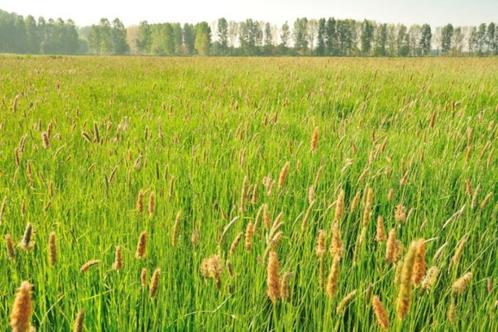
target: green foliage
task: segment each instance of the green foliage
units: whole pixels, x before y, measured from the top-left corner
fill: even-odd
[[[493,58],[407,59],[339,58],[228,58],[223,60],[200,58],[21,57],[0,56],[0,138],[0,243],[0,331],[10,331],[8,323],[16,288],[26,279],[34,285],[34,313],[32,322],[37,331],[70,331],[77,311],[85,310],[85,331],[379,331],[370,305],[373,294],[379,296],[387,310],[393,331],[497,331],[496,288],[487,289],[488,277],[496,284],[498,240],[498,124],[496,120],[498,62]],[[376,219],[382,215],[386,232],[394,228],[404,249],[415,239],[426,238],[426,265],[440,267],[439,278],[432,289],[414,288],[410,310],[403,322],[396,319],[396,267],[385,260],[386,244],[376,242]],[[230,243],[255,219],[262,204],[267,204],[271,222],[282,211],[281,241],[274,247],[281,262],[281,275],[290,271],[289,299],[272,304],[267,296],[266,269],[269,230],[259,221],[251,250],[244,250],[244,238],[230,255]],[[328,299],[319,277],[320,265],[315,251],[318,232],[324,229],[328,243],[323,267],[327,275],[332,259],[328,251],[336,198],[340,189],[345,190],[345,211],[340,227],[344,250],[335,297]],[[34,227],[34,249],[28,252],[16,247],[17,257],[9,260],[3,239],[9,233],[18,244],[29,221]],[[356,210],[350,210],[354,196],[363,197],[368,187],[373,189],[372,213],[362,244],[357,246],[365,202],[362,198]],[[203,258],[218,254],[223,259],[220,287],[199,272]],[[155,299],[151,299],[138,278],[143,267],[148,269],[147,285],[155,268],[162,269]],[[464,293],[456,296],[451,291],[453,281],[468,271],[474,276]],[[57,233],[58,259],[55,266],[49,265],[47,244],[50,231]],[[263,184],[278,180],[281,168],[288,161],[290,166],[285,184],[269,193]],[[148,232],[147,255],[141,261],[134,257],[140,232]],[[257,193],[254,205],[249,199],[241,210],[243,182]],[[120,245],[124,264],[121,271],[113,270],[114,248]],[[356,295],[342,313],[335,312],[341,299],[356,288]],[[407,221],[399,223],[394,219],[397,204],[406,207]],[[451,263],[459,240],[467,239],[458,263]],[[145,213],[135,210],[139,191],[145,190]],[[309,205],[310,186],[315,193],[306,228],[301,225]],[[85,273],[80,272],[81,265],[92,258],[102,261]],[[456,304],[456,321],[449,322],[446,315],[453,300]],[[147,213],[149,193],[155,192],[155,210]],[[314,127],[319,133],[315,152],[310,147]],[[43,132],[50,138],[46,149],[41,141]],[[183,211],[175,229],[177,211]],[[487,193],[493,193],[482,208]]]

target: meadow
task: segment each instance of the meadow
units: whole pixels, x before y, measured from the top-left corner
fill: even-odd
[[[396,331],[498,331],[498,163],[498,58],[481,58],[189,58],[119,57],[27,57],[1,56],[0,69],[0,331],[23,331],[30,324],[39,331],[375,331],[385,329]]]

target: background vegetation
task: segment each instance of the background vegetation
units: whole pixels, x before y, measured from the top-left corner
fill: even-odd
[[[209,25],[206,21],[195,24],[168,23],[150,24],[146,21],[137,26],[126,27],[118,18],[111,21],[106,18],[101,19],[99,23],[88,27],[77,28],[72,20],[35,19],[31,16],[23,17],[14,13],[10,14],[0,10],[0,52],[9,53],[54,54],[108,54],[181,55],[260,56],[282,55],[333,56],[395,56],[476,55],[481,56],[498,54],[498,27],[493,22],[471,27],[458,27],[448,24],[443,27],[432,27],[428,24],[407,26],[403,24],[385,24],[368,20],[358,21],[347,19],[324,18],[318,19],[299,18],[291,24],[286,22],[280,27],[268,22],[264,22],[248,19],[242,22],[229,21],[223,17]]]

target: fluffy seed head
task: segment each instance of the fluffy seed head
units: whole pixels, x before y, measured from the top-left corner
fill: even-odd
[[[407,217],[406,213],[405,208],[402,204],[398,204],[395,209],[395,221],[399,223],[403,223],[405,222]]]
[[[47,149],[50,147],[50,140],[49,136],[47,132],[44,132],[41,134],[43,146],[46,150]]]
[[[152,299],[153,298],[156,296],[158,289],[159,281],[161,272],[160,268],[156,268],[152,275],[149,290],[149,295]]]
[[[90,268],[100,263],[100,260],[93,259],[88,261],[81,266],[80,271],[83,273],[87,272]]]
[[[19,247],[25,250],[29,250],[33,249],[35,243],[33,239],[34,234],[34,230],[32,224],[28,223],[25,229],[25,231],[22,239],[20,243],[19,242]]]
[[[311,151],[314,152],[317,150],[319,137],[319,132],[318,127],[315,127],[312,134],[311,143]]]
[[[142,213],[144,210],[144,204],[145,192],[142,190],[140,190],[137,196],[136,205],[136,210],[138,213]]]
[[[80,310],[77,315],[73,324],[73,332],[81,332],[83,331],[84,321],[84,317],[85,315],[83,310]]]
[[[377,242],[381,242],[386,241],[386,237],[384,225],[384,219],[382,216],[378,216],[377,220],[376,229],[376,240]]]
[[[142,288],[146,288],[147,286],[147,270],[146,268],[142,268],[140,276],[140,280]]]
[[[281,189],[284,185],[288,176],[290,164],[290,162],[286,162],[280,172],[279,176],[278,185],[279,189]]]
[[[413,269],[418,245],[418,241],[413,241],[410,245],[409,249],[404,259],[403,263],[403,267],[401,271],[399,291],[397,301],[397,311],[398,317],[402,320],[407,314],[409,310],[411,303],[412,291]]]
[[[123,267],[123,262],[122,251],[121,246],[116,246],[115,251],[115,259],[113,265],[113,269],[117,271],[121,270]]]
[[[172,245],[174,247],[176,247],[180,230],[180,223],[182,215],[182,211],[180,209],[177,213],[173,227],[171,235]]]
[[[280,278],[279,274],[280,264],[277,255],[275,251],[271,251],[269,255],[269,259],[267,269],[267,292],[268,296],[274,304],[280,296],[280,288],[281,290],[280,282]]]
[[[456,247],[455,252],[453,256],[451,261],[454,266],[457,266],[463,254],[465,244],[467,240],[467,238],[465,235],[458,243]]]
[[[325,232],[322,230],[320,230],[318,234],[316,248],[316,254],[318,258],[323,258],[326,250],[325,247]]]
[[[433,288],[437,281],[440,269],[436,266],[432,266],[427,270],[427,274],[426,275],[422,281],[421,286],[424,289],[429,290]]]
[[[33,311],[32,294],[32,286],[28,281],[23,281],[20,287],[17,292],[14,302],[10,318],[10,325],[13,332],[29,332],[31,329],[31,319]]]
[[[221,275],[223,271],[223,264],[221,259],[219,255],[214,255],[206,258],[202,261],[200,270],[202,275],[206,278],[212,278],[215,282],[218,289],[220,289],[221,285]]]
[[[245,235],[245,248],[248,252],[249,251],[252,249],[253,245],[253,241],[255,230],[255,225],[253,222],[249,222],[246,228]]]
[[[414,265],[413,270],[413,281],[414,285],[417,285],[421,282],[424,277],[426,273],[426,269],[425,248],[425,242],[423,239],[419,239],[417,243],[417,247]]]
[[[361,198],[360,193],[361,192],[356,192],[355,196],[354,196],[352,201],[350,205],[350,213],[353,213],[355,211],[359,204]]]
[[[137,245],[135,257],[138,259],[142,259],[145,258],[146,254],[147,237],[147,233],[148,232],[144,231],[140,234],[139,239]]]
[[[326,291],[327,295],[329,298],[333,298],[335,295],[337,291],[339,279],[340,267],[340,257],[338,256],[334,256],[331,267],[330,272],[327,279]]]
[[[338,197],[336,201],[335,214],[335,220],[336,222],[340,222],[343,216],[345,207],[345,194],[344,190],[341,189],[338,195]]]
[[[463,293],[469,284],[472,279],[473,275],[472,272],[468,272],[454,282],[452,286],[452,291],[457,294],[459,294]]]
[[[373,296],[372,299],[372,306],[378,325],[382,328],[380,329],[387,330],[389,327],[389,317],[387,312],[384,306],[380,300],[378,296]]]
[[[52,266],[55,266],[57,262],[57,249],[56,236],[55,232],[51,232],[49,236],[48,247],[49,264]]]
[[[243,232],[239,232],[231,244],[229,251],[229,254],[230,256],[234,254],[242,237],[244,234]]]
[[[14,260],[16,256],[16,254],[13,240],[10,234],[8,234],[5,236],[5,240],[7,252],[9,259]]]
[[[387,262],[391,263],[395,263],[396,261],[396,243],[397,239],[396,238],[396,231],[394,228],[389,231],[387,240],[386,249],[386,255],[385,255]]]
[[[353,299],[355,296],[357,291],[355,290],[354,290],[349,293],[341,300],[337,306],[336,313],[339,315],[343,313],[348,305]]]
[[[341,236],[340,227],[338,223],[339,222],[334,222],[332,226],[332,232],[331,230],[332,235],[330,248],[330,252],[332,256],[332,257],[336,257],[340,258],[343,256],[344,250],[342,241]]]
[[[292,276],[292,274],[291,272],[288,272],[284,273],[281,279],[280,292],[280,297],[284,300],[286,300],[290,298],[290,280]]]
[[[151,217],[154,214],[156,206],[155,201],[156,203],[155,195],[156,194],[152,191],[149,195],[148,212]]]

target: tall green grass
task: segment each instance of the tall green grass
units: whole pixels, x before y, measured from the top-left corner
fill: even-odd
[[[370,303],[376,294],[389,312],[391,330],[473,330],[490,331],[498,329],[496,287],[488,291],[488,279],[498,283],[498,160],[498,61],[493,58],[440,59],[132,58],[94,58],[0,57],[0,201],[6,201],[0,228],[2,238],[9,233],[18,243],[28,222],[34,224],[36,244],[32,251],[17,250],[17,259],[9,261],[6,250],[0,250],[0,330],[7,330],[16,288],[26,279],[34,285],[34,312],[32,323],[39,331],[69,331],[79,310],[85,310],[85,331],[249,330],[306,331],[339,330],[371,331],[379,329]],[[387,232],[393,227],[406,250],[413,239],[426,238],[427,267],[436,265],[442,270],[433,290],[414,289],[410,311],[404,321],[396,318],[395,266],[385,261],[385,243],[375,242],[375,219],[383,215]],[[227,254],[234,237],[245,230],[265,202],[273,219],[283,212],[283,238],[276,247],[282,272],[291,272],[289,300],[272,303],[266,294],[267,232],[260,220],[255,234],[253,249],[247,252],[242,241],[232,255]],[[340,225],[345,250],[335,297],[330,299],[319,283],[319,263],[314,250],[319,229],[326,231],[328,247],[336,197],[341,189],[345,191],[346,212]],[[220,289],[199,271],[202,260],[217,253],[232,266],[233,274],[223,269]],[[364,202],[352,213],[349,208],[356,192],[363,197],[368,187],[374,189],[372,215],[363,244],[358,246]],[[262,179],[267,175],[276,181],[285,162],[291,163],[285,185],[267,197]],[[135,212],[138,191],[146,190],[145,205],[151,191],[155,191],[156,209],[152,216]],[[155,298],[140,284],[140,272],[145,266],[149,279],[156,268],[162,269]],[[240,210],[242,186],[246,175],[251,185],[257,185],[258,201]],[[314,189],[316,195],[307,228],[301,230],[303,216],[309,205],[308,191],[321,167],[321,176]],[[463,294],[454,297],[450,288],[457,278],[471,270],[473,279]],[[58,260],[54,268],[49,264],[48,241],[51,231],[57,234]],[[147,257],[141,261],[134,257],[140,232],[148,232]],[[335,312],[340,299],[356,288],[357,293],[341,315]],[[450,264],[458,242],[464,236],[468,237],[459,264]],[[121,271],[113,271],[114,249],[120,245],[125,265]],[[409,219],[401,225],[393,219],[396,205],[404,205]],[[320,135],[316,152],[311,152],[311,135],[316,126]],[[176,247],[171,242],[177,212],[181,210]],[[81,265],[92,258],[102,262],[81,274]],[[456,305],[456,321],[448,322],[447,313],[453,300]],[[41,136],[51,125],[50,146],[45,150]],[[327,248],[323,267],[327,274],[332,260]],[[16,164],[15,152],[24,136],[25,144]],[[220,242],[223,229],[233,218],[237,219]],[[485,195],[493,193],[486,207],[480,207]],[[392,202],[386,198],[391,187],[395,191]],[[466,181],[472,186],[473,194],[466,192]],[[433,256],[443,247],[437,260]],[[198,240],[191,242],[193,232]]]

